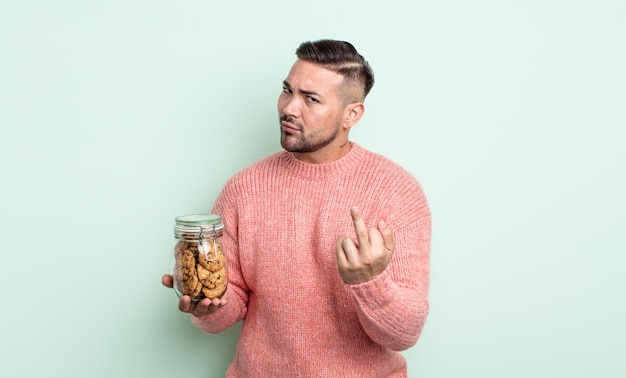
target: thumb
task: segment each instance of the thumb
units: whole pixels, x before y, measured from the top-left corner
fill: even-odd
[[[173,276],[169,274],[166,274],[162,275],[162,282],[163,286],[170,288],[173,288]]]
[[[395,243],[393,238],[393,234],[391,228],[381,219],[378,224],[378,228],[383,238],[383,245],[385,249],[391,254],[393,254],[395,250]]]

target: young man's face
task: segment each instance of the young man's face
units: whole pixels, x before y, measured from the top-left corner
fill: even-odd
[[[299,153],[310,153],[330,148],[346,141],[338,140],[338,136],[346,134],[342,130],[342,122],[345,106],[340,99],[340,87],[343,81],[343,76],[309,62],[298,60],[293,66],[288,76],[283,83],[283,90],[278,100],[278,111],[281,128],[281,145],[287,151]]]

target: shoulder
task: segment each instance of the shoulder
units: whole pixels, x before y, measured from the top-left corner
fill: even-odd
[[[366,178],[368,187],[371,188],[371,193],[376,195],[379,201],[385,203],[387,207],[394,208],[397,213],[406,213],[407,219],[415,217],[419,218],[430,215],[427,198],[420,183],[415,176],[399,164],[391,159],[380,154],[365,150],[364,149],[360,177]]]
[[[378,179],[393,183],[395,185],[407,186],[411,187],[420,188],[419,182],[413,174],[396,162],[385,156],[359,147],[362,151],[362,162],[361,169],[368,171],[370,175]]]
[[[276,168],[280,167],[285,158],[286,151],[280,151],[260,159],[240,170],[228,179],[224,187],[225,190],[232,189],[238,187],[245,187],[251,185],[269,177],[271,172],[281,172]]]
[[[264,180],[268,180],[272,176],[269,172],[280,172],[279,166],[284,158],[284,150],[262,158],[242,169],[229,178],[225,183],[215,201],[214,210],[224,215],[231,211],[235,211],[239,203],[243,200],[247,200],[254,197],[250,195],[258,192],[261,187],[265,184]]]

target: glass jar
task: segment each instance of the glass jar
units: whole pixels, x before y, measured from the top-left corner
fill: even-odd
[[[174,248],[175,263],[174,268],[174,288],[178,296],[189,295],[192,299],[192,303],[196,303],[205,298],[219,298],[226,292],[227,279],[226,258],[221,246],[220,237],[222,236],[224,227],[220,216],[215,214],[207,214],[203,213],[185,215],[176,217],[174,230],[177,241]]]

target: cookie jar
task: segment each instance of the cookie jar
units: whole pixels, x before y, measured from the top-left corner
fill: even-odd
[[[220,216],[216,214],[200,213],[179,216],[175,218],[175,237],[177,241],[174,248],[174,289],[178,296],[189,295],[194,303],[198,302],[204,298],[220,298],[226,290],[227,280],[226,259],[221,245],[220,238],[223,234],[224,225]]]

